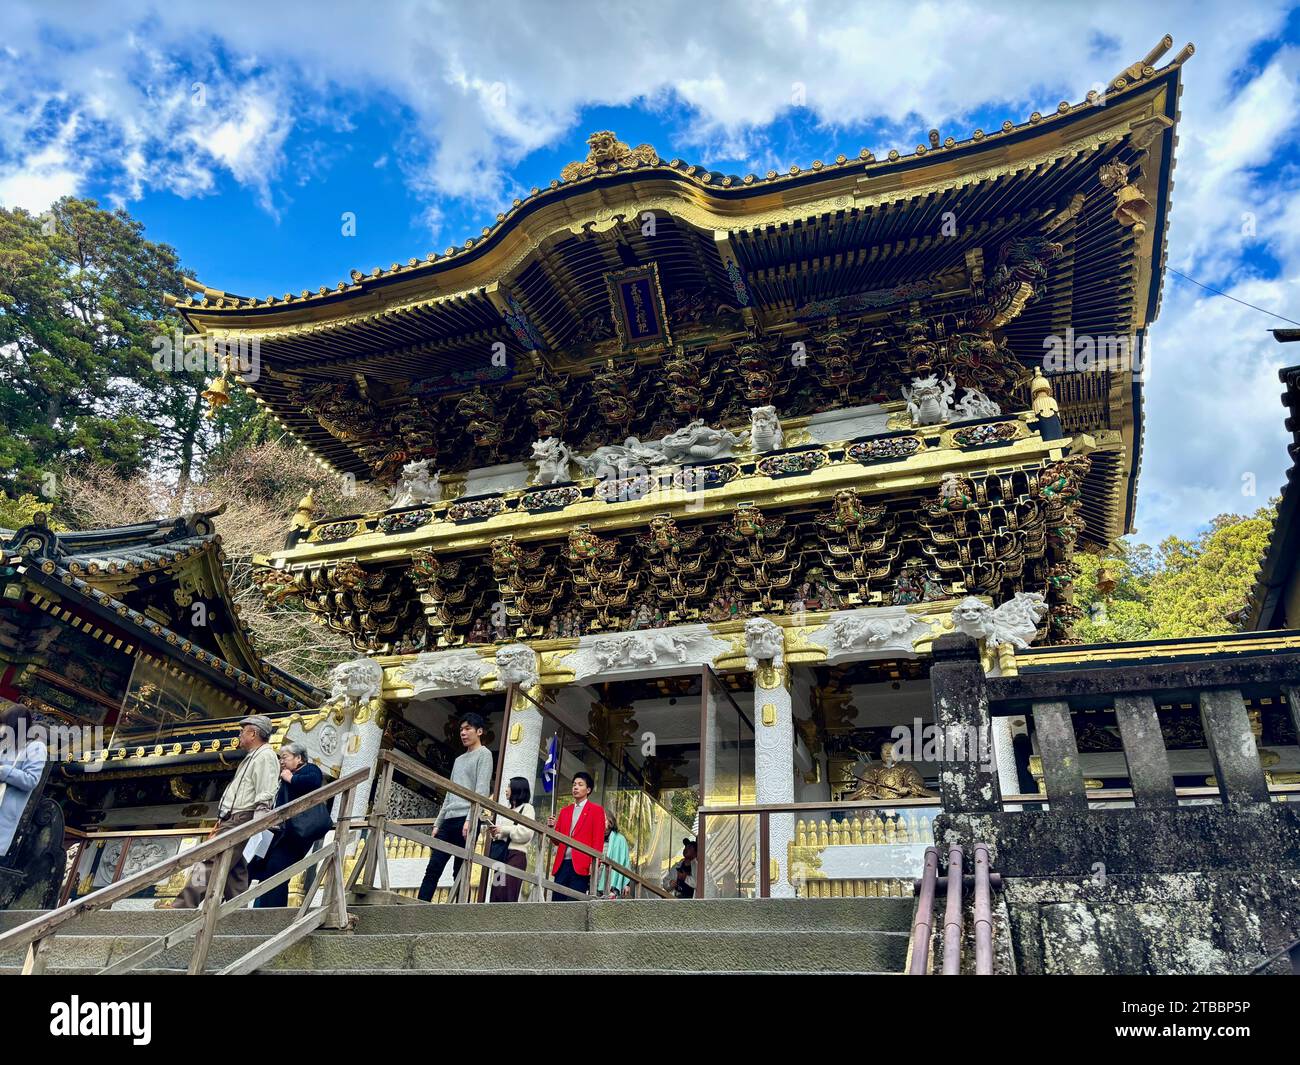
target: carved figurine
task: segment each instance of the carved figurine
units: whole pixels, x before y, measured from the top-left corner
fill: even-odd
[[[548,437],[537,441],[533,444],[532,457],[537,463],[537,473],[535,483],[542,484],[553,484],[571,480],[569,466],[572,459],[571,452],[563,442],[554,437]]]
[[[1001,406],[978,389],[968,388],[956,408],[954,421],[964,421],[999,416],[1002,412]]]
[[[995,609],[974,596],[963,599],[952,611],[954,626],[960,631],[977,639],[983,638],[988,646],[994,647],[1009,643],[1018,649],[1026,649],[1037,634],[1038,626],[1047,610],[1044,594],[1019,592],[1014,597]]]
[[[733,457],[733,448],[739,444],[743,444],[749,432],[737,434],[725,429],[714,429],[706,426],[703,420],[698,419],[663,438],[659,445],[667,459],[672,462],[699,461]]]
[[[955,391],[955,383],[950,376],[941,382],[937,375],[913,379],[911,388],[904,386],[901,390],[914,426],[941,424],[950,419],[953,410],[952,397]]]
[[[751,408],[750,446],[755,453],[780,449],[783,445],[783,431],[774,405]]]
[[[937,797],[936,793],[927,789],[920,773],[910,764],[896,761],[893,743],[882,744],[880,752],[881,762],[870,764],[859,778],[859,786],[848,797],[849,801],[862,800],[894,800],[906,798],[930,798]]]
[[[438,501],[441,497],[440,471],[435,470],[430,476],[428,459],[409,463],[402,467],[399,483],[395,486],[393,499],[389,509],[399,508]]]

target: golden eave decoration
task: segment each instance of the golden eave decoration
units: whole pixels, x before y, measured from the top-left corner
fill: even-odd
[[[658,153],[648,144],[643,143],[633,148],[618,139],[611,130],[593,132],[586,141],[590,151],[585,161],[569,163],[561,172],[561,180],[569,182],[603,173],[610,173],[639,165],[656,165],[659,161]]]

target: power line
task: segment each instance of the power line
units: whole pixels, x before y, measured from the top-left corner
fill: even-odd
[[[1202,283],[1170,267],[1165,267],[1169,272],[1190,282],[1212,293],[1229,299],[1242,305],[1298,326],[1300,323],[1276,313],[1239,299]]]

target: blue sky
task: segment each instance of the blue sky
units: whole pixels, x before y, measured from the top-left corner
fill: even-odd
[[[1165,33],[1198,46],[1185,71],[1168,265],[1238,298],[1300,321],[1300,164],[1294,148],[1300,101],[1300,14],[1287,3],[865,3],[782,0],[763,4],[663,2],[631,19],[617,6],[580,3],[250,3],[211,5],[124,0],[113,5],[11,2],[0,48],[0,202],[37,211],[69,192],[125,207],[207,284],[258,297],[333,284],[348,274],[464,243],[522,191],[548,183],[567,162],[585,157],[588,132],[611,128],[624,140],[727,172],[762,172],[869,149],[910,151],[933,126],[957,137],[1081,97],[1142,56]],[[1253,510],[1280,487],[1287,462],[1276,368],[1299,359],[1264,331],[1282,322],[1169,276],[1154,331],[1138,521],[1140,539],[1192,534],[1217,512]],[[342,235],[342,213],[356,214],[356,236]]]

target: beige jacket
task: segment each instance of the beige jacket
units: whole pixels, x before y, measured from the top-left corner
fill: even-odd
[[[511,821],[503,815],[498,815],[495,825],[503,831],[503,839],[508,841],[508,849],[526,853],[533,839],[535,832],[527,827]],[[525,803],[515,811],[522,816],[536,821],[535,809],[531,803]]]

